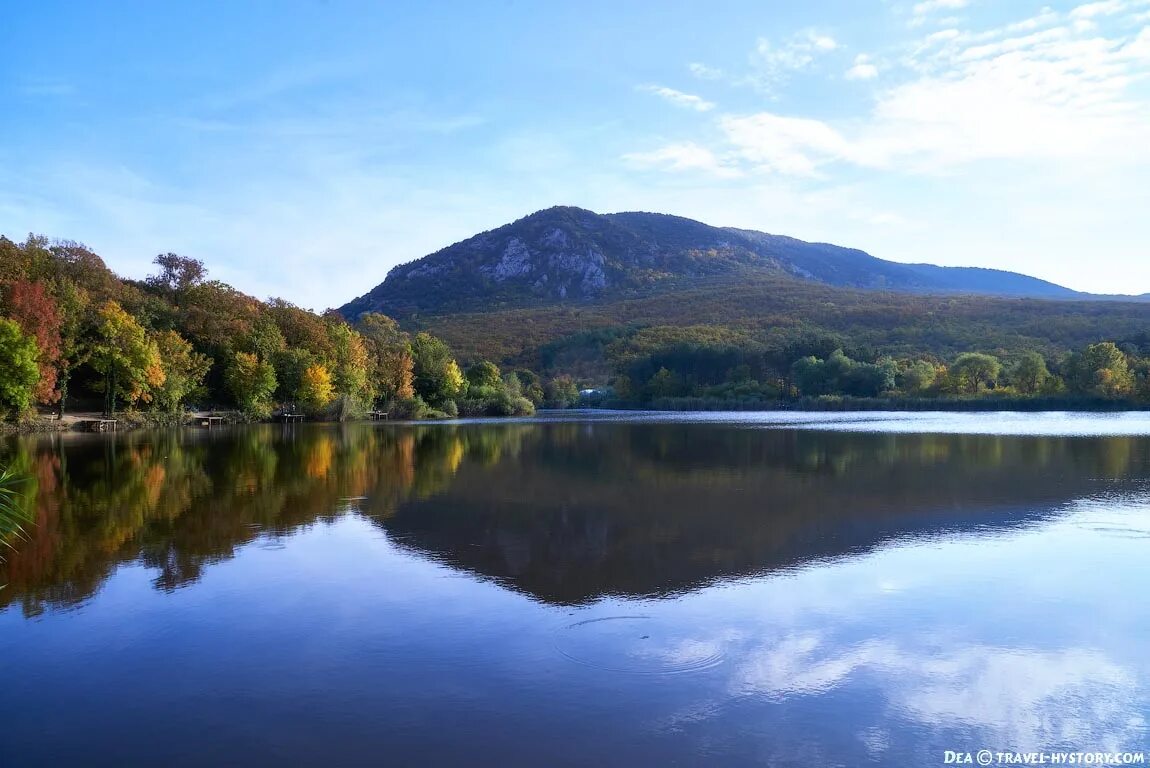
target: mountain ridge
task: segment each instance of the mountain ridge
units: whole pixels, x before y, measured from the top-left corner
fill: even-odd
[[[421,258],[394,267],[379,285],[339,309],[349,319],[368,311],[379,311],[402,319],[418,315],[557,304],[575,304],[639,297],[699,284],[751,275],[766,275],[845,288],[913,293],[968,294],[1025,298],[1145,301],[1149,296],[1106,296],[1080,292],[1042,279],[1007,270],[978,267],[947,267],[924,263],[909,264],[884,260],[858,249],[734,227],[717,227],[676,215],[648,212],[599,213],[572,206],[553,206],[453,244]]]

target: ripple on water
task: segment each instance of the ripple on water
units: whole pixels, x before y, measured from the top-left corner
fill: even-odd
[[[560,655],[578,664],[606,671],[630,674],[667,675],[704,671],[722,664],[725,659],[722,649],[715,644],[692,637],[689,629],[662,626],[645,615],[622,615],[587,619],[560,627],[555,634],[555,647]]]

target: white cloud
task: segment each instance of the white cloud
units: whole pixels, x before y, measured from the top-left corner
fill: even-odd
[[[924,0],[912,7],[912,15],[909,26],[916,27],[924,25],[935,11],[951,11],[963,9],[968,5],[968,0]],[[957,20],[953,17],[942,19],[935,19],[936,23],[950,24]]]
[[[988,160],[1079,160],[1096,168],[1098,163],[1150,160],[1150,105],[1131,86],[1150,79],[1150,28],[1143,28],[1135,37],[1082,32],[1069,18],[1055,24],[1052,12],[1046,11],[1031,19],[980,32],[945,29],[920,39],[900,63],[911,77],[878,93],[869,115],[832,121],[768,112],[718,117],[724,143],[717,150],[748,170],[809,177],[823,175],[835,163],[915,173],[935,173],[973,162]],[[799,68],[809,65],[816,47],[808,34],[806,46],[776,49],[761,40],[756,54],[776,67]],[[846,75],[850,79],[872,79],[878,71],[867,55],[859,55]]]
[[[710,150],[692,142],[682,142],[667,145],[653,151],[627,154],[623,159],[631,166],[640,169],[657,169],[675,171],[702,171],[720,178],[732,178],[740,175],[740,171],[721,160]]]
[[[714,108],[715,104],[696,95],[683,92],[667,87],[652,85],[640,86],[640,90],[654,94],[676,106],[702,112],[708,111]]]
[[[1103,16],[1112,16],[1144,4],[1135,0],[1102,0],[1094,2],[1078,6],[1071,10],[1070,14],[1073,19],[1091,19]]]
[[[878,67],[871,62],[869,57],[865,54],[859,54],[855,59],[852,67],[846,71],[845,76],[848,80],[867,80],[874,79],[878,74]]]
[[[968,0],[925,0],[916,4],[913,8],[913,14],[917,16],[922,16],[940,10],[958,10],[964,8],[968,5]]]
[[[818,120],[788,117],[764,112],[746,116],[725,116],[720,119],[720,125],[729,143],[734,149],[737,156],[756,170],[780,173],[785,175],[812,176],[817,174],[819,166],[831,160],[848,156],[851,151],[850,143],[832,127]]]

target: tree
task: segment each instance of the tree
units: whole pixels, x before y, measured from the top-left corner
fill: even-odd
[[[331,373],[332,385],[338,395],[351,398],[361,403],[369,403],[375,399],[375,388],[369,377],[371,364],[364,340],[360,334],[345,323],[337,322],[329,326],[329,336],[333,352],[331,362]]]
[[[501,380],[501,376],[499,368],[494,363],[487,361],[481,361],[470,366],[467,371],[466,375],[469,387],[499,387]]]
[[[299,399],[305,371],[316,363],[315,356],[307,350],[296,348],[288,348],[278,353],[274,359],[274,367],[278,383],[277,392],[278,397],[282,400],[294,401]]]
[[[523,396],[530,400],[534,406],[539,406],[544,402],[545,394],[540,377],[532,371],[524,369],[517,369],[513,374],[519,379]]]
[[[464,390],[466,382],[448,346],[441,340],[422,331],[412,341],[414,385],[417,394],[434,407],[440,407],[460,396]]]
[[[1041,392],[1051,377],[1044,357],[1036,352],[1027,352],[1020,358],[1015,367],[1011,377],[1015,387],[1022,394],[1033,395]]]
[[[225,382],[241,410],[249,415],[258,417],[268,415],[271,411],[271,397],[277,386],[275,371],[272,365],[252,353],[239,352],[234,354],[225,372]]]
[[[57,386],[60,414],[62,418],[66,406],[71,381],[74,371],[90,359],[92,348],[88,338],[91,322],[91,295],[73,280],[65,278],[55,283],[55,294],[61,322],[60,327],[61,350],[58,360]]]
[[[560,375],[550,380],[545,386],[545,401],[548,406],[555,408],[566,408],[577,403],[579,398],[579,390],[574,380],[569,375]]]
[[[189,289],[202,283],[206,277],[207,271],[202,261],[177,255],[173,253],[157,255],[152,262],[161,268],[160,274],[148,278],[147,283],[170,294],[178,306]]]
[[[154,391],[154,401],[161,410],[168,412],[178,412],[185,399],[199,389],[212,363],[211,359],[194,351],[192,345],[180,336],[177,332],[169,330],[156,334],[154,338],[159,354],[160,363],[164,373],[164,380]]]
[[[254,353],[264,360],[272,360],[287,347],[284,336],[276,324],[274,318],[264,312],[258,316],[252,325],[246,344],[246,350]]]
[[[9,284],[7,292],[7,314],[20,325],[23,332],[35,340],[39,353],[38,361],[39,379],[33,395],[36,402],[48,404],[58,401],[60,396],[56,386],[62,348],[60,315],[56,302],[42,283],[20,280]]]
[[[384,314],[371,312],[362,314],[357,321],[356,327],[363,338],[374,365],[373,378],[379,395],[388,400],[409,400],[415,396],[414,383],[414,363],[409,336],[400,329],[396,321]]]
[[[996,384],[1001,371],[1001,364],[997,358],[991,355],[982,353],[963,353],[957,357],[950,369],[951,376],[960,393],[975,394]]]
[[[331,374],[323,364],[313,364],[304,371],[301,381],[299,392],[299,399],[304,408],[312,412],[318,412],[328,405],[336,396]]]
[[[17,415],[31,407],[34,392],[40,376],[38,362],[40,354],[33,336],[24,333],[18,324],[11,319],[0,318],[0,408]]]
[[[924,393],[934,385],[938,375],[938,369],[936,365],[926,360],[913,360],[906,364],[896,377],[896,384],[898,388],[907,394],[915,395]]]
[[[164,374],[155,340],[148,338],[144,328],[115,301],[108,301],[97,311],[96,338],[92,347],[91,364],[104,378],[101,386],[104,392],[106,413],[113,414],[119,397],[132,406],[139,401],[150,402],[152,389],[163,384]]]
[[[1067,365],[1067,384],[1073,393],[1111,398],[1128,396],[1133,393],[1135,383],[1133,374],[1130,369],[1127,356],[1113,342],[1104,342],[1090,345],[1070,358]]]

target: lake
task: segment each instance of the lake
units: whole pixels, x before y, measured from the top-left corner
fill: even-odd
[[[942,765],[949,751],[1137,751],[1147,746],[1150,672],[1150,414],[1118,414],[675,414],[575,413],[516,421],[233,427],[108,435],[64,434],[0,442],[0,460],[29,475],[36,523],[0,570],[0,760],[1,766],[756,765]]]

